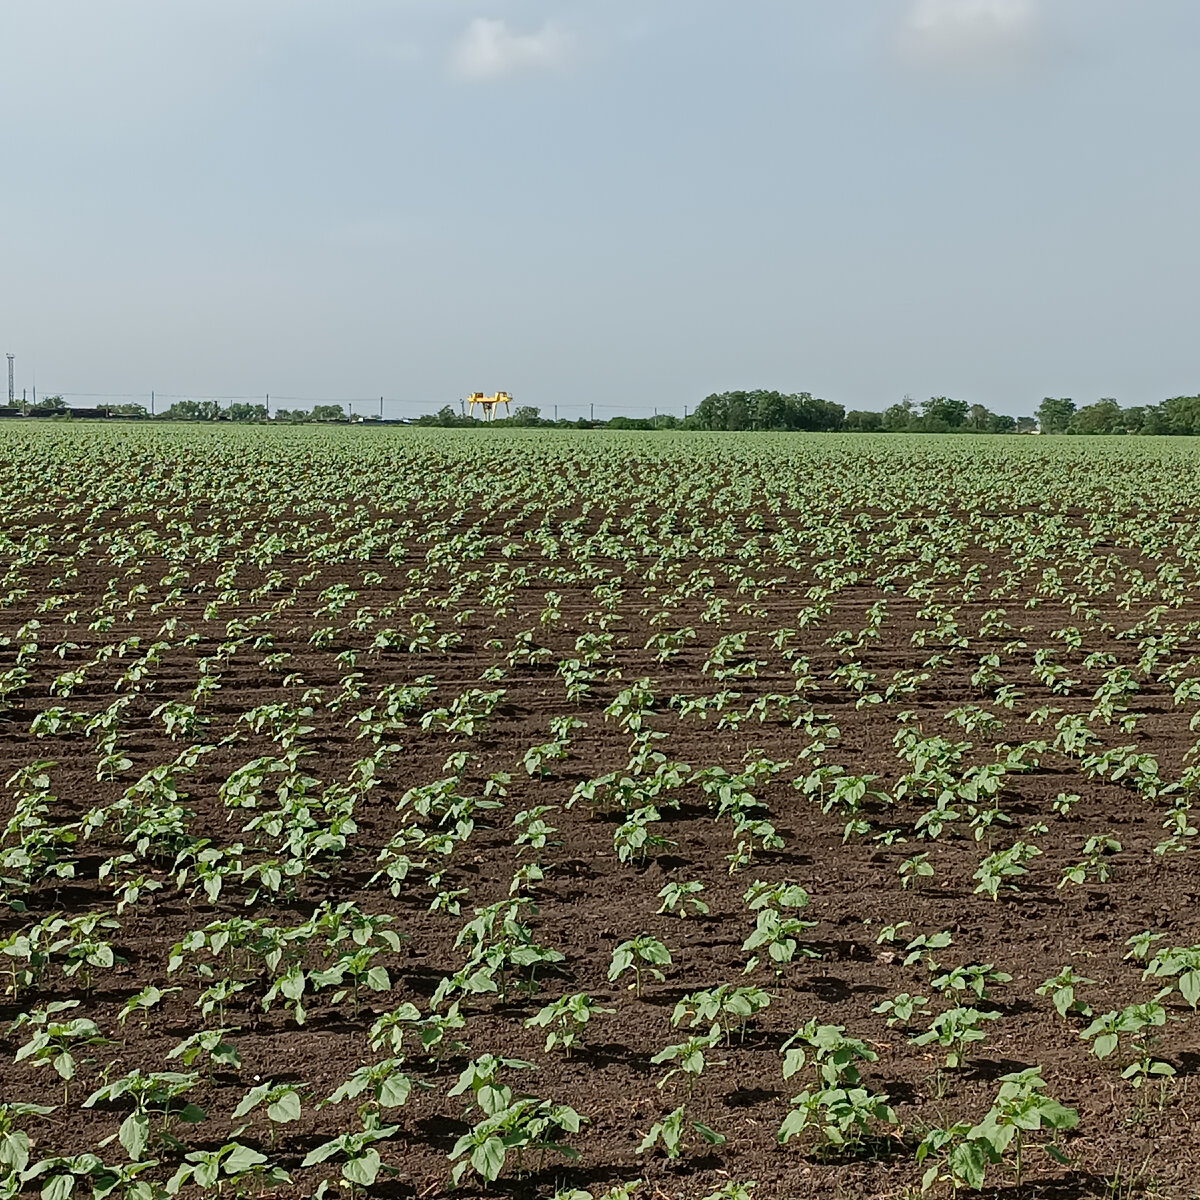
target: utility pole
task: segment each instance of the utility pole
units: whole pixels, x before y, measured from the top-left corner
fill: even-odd
[[[380,404],[379,413],[380,419],[382,422],[384,415],[384,398],[382,395],[380,398]]]
[[[11,352],[7,354],[8,374],[8,400],[10,408],[13,404],[15,399],[14,382],[14,356]]]
[[[590,403],[590,420],[594,422],[594,403]]]
[[[151,402],[150,409],[152,418],[155,414],[155,393],[152,389],[151,396]]]
[[[556,423],[558,419],[558,405],[555,403],[553,407],[554,411],[554,419]]]

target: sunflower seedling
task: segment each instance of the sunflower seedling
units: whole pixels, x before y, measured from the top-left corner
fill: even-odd
[[[600,1014],[611,1014],[615,1010],[601,1007],[585,993],[577,993],[560,998],[545,1006],[536,1014],[525,1021],[526,1028],[548,1028],[544,1049],[547,1054],[560,1045],[569,1058],[574,1047],[580,1043],[584,1029],[592,1018]]]
[[[649,1152],[660,1144],[669,1159],[679,1159],[685,1148],[685,1139],[689,1129],[708,1145],[719,1146],[725,1144],[726,1138],[701,1122],[691,1121],[685,1122],[685,1104],[680,1106],[653,1124],[637,1148],[637,1154]]]
[[[278,1126],[299,1120],[301,1116],[303,1095],[300,1090],[290,1084],[275,1084],[269,1080],[250,1089],[234,1109],[232,1119],[237,1121],[261,1106],[265,1105],[269,1126],[270,1145],[276,1145]]]
[[[639,999],[642,994],[643,976],[647,975],[659,983],[666,979],[659,967],[672,965],[672,956],[664,944],[647,935],[641,935],[620,944],[614,949],[607,976],[609,982],[614,982],[627,972],[632,970],[635,980],[629,987]]]
[[[1059,1016],[1065,1020],[1070,1016],[1089,1017],[1093,1014],[1091,1007],[1076,996],[1076,988],[1085,985],[1094,985],[1096,981],[1082,976],[1076,976],[1071,966],[1064,966],[1058,974],[1046,980],[1035,989],[1038,995],[1049,996]]]
[[[982,1027],[984,1022],[998,1020],[1000,1014],[996,1012],[984,1012],[974,1008],[960,1006],[948,1010],[935,1017],[928,1031],[910,1038],[914,1045],[923,1046],[933,1044],[947,1050],[945,1065],[948,1069],[957,1069],[965,1063],[967,1046],[985,1039],[987,1031]]]

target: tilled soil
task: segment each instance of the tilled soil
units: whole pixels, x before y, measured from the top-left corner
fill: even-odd
[[[1151,1000],[1168,979],[1147,979],[1127,940],[1146,929],[1162,936],[1153,948],[1200,946],[1193,829],[1164,850],[1164,819],[1188,791],[1196,700],[1175,703],[1180,682],[1199,675],[1194,512],[1179,464],[1147,459],[1117,487],[1107,466],[1050,491],[1052,460],[1021,451],[1049,499],[1033,505],[947,475],[972,464],[871,439],[840,453],[817,488],[812,459],[781,467],[711,439],[668,453],[630,441],[623,488],[591,486],[585,476],[618,453],[580,445],[574,466],[531,439],[490,446],[435,438],[387,444],[409,483],[377,487],[361,509],[354,442],[293,440],[281,450],[308,468],[308,500],[255,506],[263,484],[235,441],[214,441],[202,468],[193,442],[145,446],[125,484],[102,440],[39,449],[56,464],[49,507],[16,449],[8,469],[10,577],[3,669],[26,669],[0,722],[4,777],[49,759],[50,827],[75,831],[70,879],[11,877],[4,938],[57,914],[113,913],[115,963],[64,976],[61,953],[3,1001],[3,1028],[54,1001],[72,1000],[109,1041],[80,1048],[69,1089],[51,1066],[11,1061],[31,1030],[15,1026],[6,1036],[3,1099],[59,1106],[51,1117],[26,1119],[34,1160],[89,1151],[123,1162],[115,1134],[130,1102],[82,1104],[106,1079],[183,1068],[171,1050],[199,1028],[226,1028],[241,1065],[199,1063],[188,1096],[209,1118],[149,1147],[164,1182],[184,1154],[239,1139],[291,1175],[267,1194],[308,1196],[342,1161],[300,1167],[312,1149],[359,1126],[356,1100],[320,1105],[357,1067],[382,1060],[367,1034],[376,1017],[408,1002],[428,1017],[438,985],[468,960],[456,937],[477,910],[507,900],[516,867],[537,860],[545,877],[521,893],[531,939],[563,959],[498,991],[457,997],[465,1023],[447,1049],[403,1040],[411,1097],[381,1115],[392,1126],[372,1196],[450,1195],[450,1151],[481,1115],[450,1090],[468,1063],[488,1054],[529,1063],[501,1069],[514,1093],[574,1107],[586,1123],[566,1141],[580,1156],[528,1153],[486,1188],[468,1173],[458,1193],[540,1197],[643,1180],[635,1195],[695,1199],[753,1179],[755,1197],[894,1197],[920,1188],[914,1148],[928,1129],[981,1120],[1005,1075],[1039,1064],[1051,1096],[1078,1112],[1078,1126],[1054,1138],[1065,1165],[1046,1154],[1047,1132],[1030,1133],[1019,1184],[1011,1159],[990,1169],[986,1194],[1006,1197],[1195,1196],[1191,1117],[1200,1044],[1194,1012],[1177,989],[1162,999],[1165,1023],[1101,1061],[1089,1051],[1086,1016],[1060,1017],[1038,986],[1071,965],[1094,1016]],[[265,789],[256,808],[234,808],[220,793],[238,767],[297,745],[312,795],[342,782],[376,746],[354,720],[388,686],[424,680],[437,690],[383,734],[378,786],[358,796],[344,849],[313,854],[300,878],[273,897],[231,873],[214,903],[177,871],[177,856],[203,837],[247,867],[285,854],[286,831],[248,826],[277,799]],[[377,954],[388,984],[333,1003],[334,987],[306,991],[302,1025],[283,999],[263,1007],[277,972],[259,950],[227,960],[198,952],[170,971],[171,946],[212,922],[243,918],[287,929],[342,901],[391,918],[403,945]],[[877,1056],[858,1065],[864,1088],[887,1096],[896,1116],[840,1151],[811,1130],[781,1147],[776,1133],[814,1068],[783,1079],[781,1046],[812,1020],[843,1027]],[[977,822],[960,796],[936,839],[917,825],[935,802],[918,788],[895,798],[906,764],[894,741],[904,727],[963,744],[955,776],[1041,738],[1028,770],[1004,773],[994,825]],[[609,706],[641,679],[652,695],[640,725],[683,781],[656,800],[661,845],[622,863],[613,841],[628,812],[573,799],[580,784],[628,768],[638,736]],[[650,1059],[695,1031],[671,1026],[680,999],[721,984],[764,988],[771,1003],[742,1030],[730,1027],[691,1083]],[[457,797],[497,799],[443,858],[425,852],[395,889],[374,878],[380,851],[404,824],[431,833],[455,827],[401,797],[445,777]],[[782,842],[731,868],[737,837],[694,773],[771,760],[778,768],[749,786]],[[799,884],[809,897],[796,958],[746,971],[755,916],[742,897],[754,881]],[[177,775],[181,828],[127,841],[118,804],[136,782],[192,744],[213,747]],[[910,1040],[957,1000],[998,1016],[953,1070],[943,1049]],[[569,1056],[525,1022],[553,999],[582,991],[601,1007]],[[47,709],[100,715],[118,698],[119,765],[98,772],[100,731],[31,732]],[[638,994],[607,974],[615,947],[642,934],[660,941],[672,959]],[[262,1112],[230,1116],[250,1086],[268,1080],[302,1090],[301,1119],[271,1129]],[[823,764],[874,779],[856,815],[794,785]],[[1158,789],[1087,769],[1086,754],[1126,744],[1154,757]],[[680,1105],[724,1141],[689,1134],[678,1158],[639,1147],[651,1126]],[[471,732],[420,718],[473,689],[504,693]],[[1040,851],[992,897],[976,889],[981,861],[1021,840]],[[958,998],[933,990],[935,970],[985,963],[1012,978]],[[1096,691],[1116,666],[1130,671],[1132,730],[1095,714]],[[586,695],[568,700],[560,665],[581,658],[580,639],[608,631]],[[218,1014],[199,1015],[199,965],[246,984]],[[221,684],[198,703],[198,731],[169,738],[157,706],[192,703],[205,674]],[[708,912],[681,917],[659,911],[665,885],[700,880]],[[524,760],[560,716],[578,719],[560,757],[531,772]],[[384,626],[419,638],[418,612],[457,645],[377,648]],[[264,704],[304,710],[292,739],[243,719]],[[539,805],[553,830],[540,852],[516,844],[517,816]],[[1096,739],[1079,753],[1055,743],[1058,720],[1079,714]],[[1062,878],[1095,836],[1119,842],[1076,884]],[[889,1025],[878,1004],[903,992],[926,997],[923,1014]],[[1134,1087],[1121,1073],[1141,1050],[1173,1071]],[[712,473],[709,508],[676,505],[700,464]],[[816,725],[793,725],[773,699],[797,688]],[[145,985],[171,990],[144,1017],[119,1014]],[[952,944],[905,965],[911,939],[946,931]],[[161,885],[116,910],[113,877]],[[1073,683],[1052,688],[1034,675],[1042,650]],[[67,537],[61,507],[80,503],[93,530]],[[679,700],[725,693],[725,707],[681,716]],[[694,631],[667,657],[648,641],[673,630]],[[168,643],[140,679],[128,669],[155,641]],[[991,717],[970,733],[951,714],[970,705]],[[719,639],[741,631],[746,643],[714,664]],[[900,865],[921,853],[933,874],[906,879]],[[939,630],[932,599],[952,613],[956,631]],[[867,480],[877,489],[878,512],[856,495]],[[86,662],[86,676],[68,689],[56,680]],[[1065,815],[1051,805],[1062,792],[1080,797]],[[856,692],[846,662],[874,677]],[[329,966],[316,942],[301,967]],[[109,494],[90,498],[88,480],[109,479]],[[771,541],[790,528],[809,531],[795,543]],[[85,838],[88,813],[105,820]]]

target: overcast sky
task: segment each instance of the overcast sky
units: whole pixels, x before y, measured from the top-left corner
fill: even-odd
[[[808,391],[851,407],[882,408],[904,395],[946,394],[1023,415],[1046,394],[1141,403],[1200,390],[1200,90],[1200,2],[1188,0],[557,0],[0,0],[0,350],[16,354],[17,386],[69,393],[240,395],[389,398],[389,415],[430,410],[478,388],[569,415],[684,410],[712,391],[751,386]]]

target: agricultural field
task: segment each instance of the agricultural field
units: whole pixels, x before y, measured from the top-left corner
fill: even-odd
[[[152,428],[0,428],[0,830],[0,1196],[522,1197],[549,1200],[966,1196],[1194,1197],[1200,1158],[1191,1124],[1199,1103],[1200,445],[1188,440]]]

